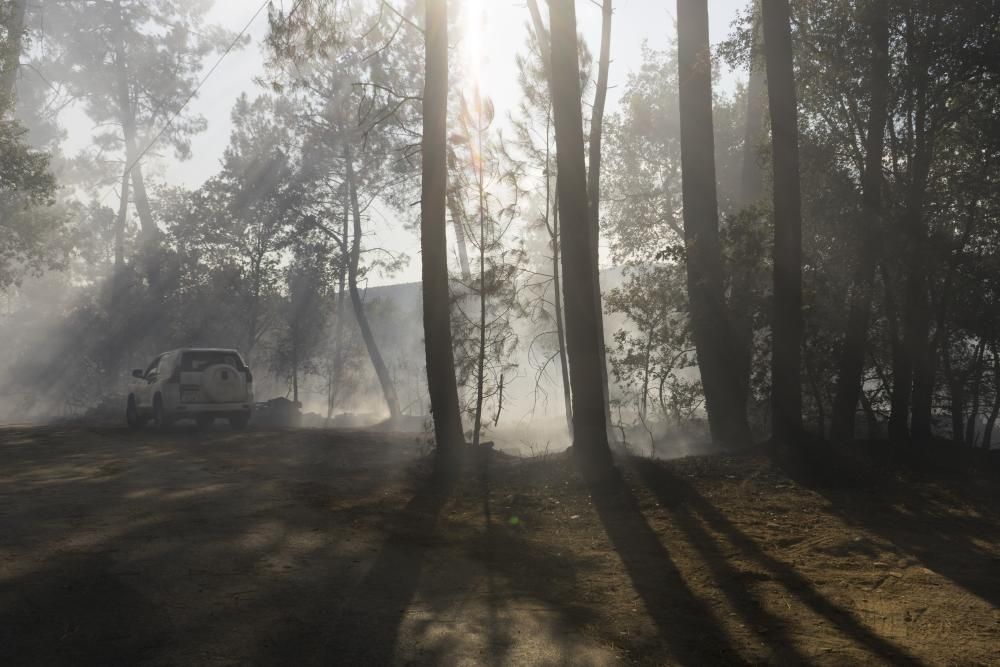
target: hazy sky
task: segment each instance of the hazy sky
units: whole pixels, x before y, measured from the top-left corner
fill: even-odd
[[[171,180],[195,187],[217,170],[218,160],[228,141],[229,129],[229,112],[237,96],[244,91],[255,92],[253,79],[262,72],[261,41],[267,32],[266,10],[257,19],[250,31],[254,44],[238,52],[231,53],[215,72],[191,107],[209,120],[209,131],[196,142],[194,158],[187,163],[169,166],[168,173]],[[614,111],[627,74],[640,66],[641,43],[646,39],[653,48],[666,48],[669,34],[674,33],[675,3],[671,0],[616,0],[613,20],[612,57],[608,109]],[[464,0],[470,4],[479,4],[487,12],[490,29],[483,36],[483,50],[488,53],[492,95],[498,101],[515,90],[514,55],[524,45],[529,14],[524,0]],[[218,0],[208,18],[235,31],[243,27],[259,6],[256,0]],[[716,43],[726,36],[736,15],[746,4],[746,0],[709,0],[711,40]],[[579,27],[596,56],[600,39],[601,11],[592,0],[577,0]],[[463,45],[455,44],[457,54],[464,51]]]
[[[194,188],[218,171],[220,158],[229,140],[231,107],[244,90],[253,95],[259,92],[253,80],[263,72],[262,42],[267,30],[266,10],[257,17],[248,33],[253,40],[251,45],[226,57],[190,106],[208,119],[208,131],[194,140],[192,158],[182,163],[172,160],[168,151],[160,166],[167,182]],[[653,48],[667,48],[669,35],[674,33],[675,2],[671,0],[616,0],[614,12],[608,112],[615,111],[627,74],[641,66],[641,44],[646,39]],[[502,101],[514,99],[516,87],[515,53],[524,45],[529,14],[524,0],[464,0],[465,6],[486,12],[487,30],[483,31],[479,49],[486,56],[482,76],[486,90],[497,102],[498,116],[506,116],[507,105]],[[397,221],[388,220],[384,212],[373,213],[374,231],[378,245],[409,254],[412,260],[406,270],[392,278],[391,283],[418,280],[420,271],[415,238],[408,232],[402,232]],[[217,0],[208,19],[235,32],[243,28],[260,5],[258,0]],[[726,36],[737,13],[745,7],[747,0],[709,0],[711,40],[716,43]],[[578,24],[596,57],[600,40],[601,10],[593,0],[577,0]],[[86,146],[89,141],[87,127],[92,124],[80,114],[72,114],[69,153]],[[453,54],[462,57],[477,50],[468,44],[454,44]],[[730,85],[742,73],[724,74],[722,85]],[[214,55],[205,70],[216,60]],[[386,282],[376,278],[373,283]],[[274,0],[280,6],[283,0]]]

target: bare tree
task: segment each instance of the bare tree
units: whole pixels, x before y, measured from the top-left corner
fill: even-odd
[[[611,470],[612,460],[608,441],[599,353],[601,315],[594,298],[597,283],[592,260],[592,241],[583,135],[578,47],[575,6],[573,0],[551,0],[549,4],[551,44],[551,84],[557,152],[558,196],[562,229],[562,261],[566,318],[567,350],[569,360],[573,407],[574,450],[586,471],[598,475],[606,474]]]
[[[992,375],[994,387],[994,396],[992,406],[984,428],[982,440],[982,447],[988,451],[991,447],[992,435],[998,416],[1000,416],[1000,355],[997,348],[996,340],[995,339],[990,342],[990,349],[993,361]]]
[[[4,11],[6,22],[6,30],[8,37],[8,42],[0,56],[0,112],[13,106],[15,83],[20,64],[20,56],[23,49],[23,38],[25,30],[25,20],[27,5],[27,0],[12,0],[9,7]]]
[[[542,21],[536,0],[528,0],[533,29],[528,42],[529,54],[519,62],[520,83],[526,99],[536,101],[536,111],[544,121],[544,134],[537,132],[538,116],[531,118],[529,105],[524,106],[525,117],[515,123],[515,133],[526,152],[536,156],[536,168],[540,167],[544,174],[544,205],[538,218],[547,235],[551,252],[549,282],[553,294],[551,304],[555,330],[547,333],[556,335],[556,354],[559,359],[565,416],[568,432],[572,434],[572,406],[569,373],[565,345],[564,309],[562,303],[562,283],[560,267],[560,232],[557,191],[557,171],[554,159],[552,111],[549,65],[551,50],[547,29]],[[540,365],[539,380],[553,357],[549,357]],[[535,145],[535,135],[542,139],[540,151]],[[537,53],[537,70],[532,64],[534,53]],[[541,384],[536,380],[536,390]],[[543,290],[541,302],[545,302]]]
[[[889,65],[889,0],[878,0],[870,5],[869,30],[871,42],[871,68],[869,74],[870,105],[866,137],[865,164],[862,180],[864,218],[859,236],[859,262],[853,279],[847,326],[840,354],[839,369],[831,425],[831,437],[835,440],[850,439],[854,434],[855,415],[862,388],[865,353],[875,275],[881,243],[881,202],[884,141],[888,113]]]
[[[590,262],[594,276],[594,300],[602,323],[598,333],[605,419],[610,429],[611,421],[608,381],[607,349],[604,334],[602,296],[600,285],[599,254],[600,226],[600,180],[604,114],[607,94],[610,63],[610,48],[612,12],[612,0],[602,0],[602,30],[596,87],[590,129],[589,146],[589,160],[587,176],[587,190],[589,205],[591,248]],[[543,64],[547,78],[551,79],[551,66],[547,58],[550,48],[548,31],[542,21],[536,0],[527,0],[536,39],[543,55]],[[568,404],[570,391],[565,391],[566,399]],[[553,244],[559,241],[554,237]]]
[[[427,379],[436,438],[438,470],[443,473],[450,469],[459,455],[463,439],[450,325],[446,230],[446,203],[448,183],[447,142],[448,58],[447,0],[427,0],[425,32],[425,81],[423,101],[421,232],[423,307]]]
[[[796,94],[790,26],[789,0],[762,0],[762,14],[769,106],[772,131],[774,222],[773,276],[774,304],[772,327],[772,434],[777,441],[794,442],[802,433],[800,366],[803,330],[802,315],[802,259],[801,202]]]
[[[468,254],[468,248],[463,221],[466,217],[463,202],[460,195],[460,186],[453,177],[449,182],[447,194],[447,205],[452,218],[452,224],[456,240],[456,249],[463,281],[471,281],[471,269]],[[450,174],[459,169],[454,149],[449,145],[447,160]]]
[[[600,205],[600,187],[603,120],[607,94],[610,63],[610,49],[612,10],[612,0],[603,0],[602,9],[602,34],[601,38],[597,81],[590,130],[589,152],[588,195],[590,209],[591,257],[592,270],[595,276],[594,287],[594,297],[598,313],[602,314],[602,300],[599,275]],[[604,400],[605,421],[610,426],[611,421],[609,397],[607,354],[602,317],[602,324],[598,331],[599,339],[599,352],[602,374],[602,389]]]
[[[348,143],[345,149],[346,183],[349,192],[353,221],[353,234],[348,269],[348,285],[355,316],[390,413],[390,419],[394,420],[402,416],[394,382],[384,361],[368,321],[358,287],[358,271],[361,248],[362,227],[360,209],[354,175],[353,162],[350,146]]]
[[[739,202],[744,212],[752,211],[764,198],[764,175],[760,157],[760,149],[767,132],[765,120],[766,106],[766,83],[763,63],[759,53],[762,45],[759,4],[759,0],[755,5],[753,41],[751,45],[749,76],[747,87],[746,111]],[[732,323],[737,366],[736,371],[741,405],[746,406],[749,401],[753,356],[754,318],[754,282],[755,264],[747,261],[734,263],[730,278],[731,284],[729,311]]]
[[[337,282],[337,290],[335,308],[334,349],[327,380],[327,409],[326,418],[328,422],[332,417],[339,385],[343,377],[346,358],[344,340],[344,336],[346,312],[346,285],[349,261],[345,261],[349,256],[348,240],[350,231],[350,197],[346,195],[348,185],[346,181],[343,185],[345,191],[341,233],[338,242],[340,249],[341,259],[338,263]]]
[[[713,440],[729,444],[745,444],[749,439],[749,429],[737,379],[738,368],[724,292],[714,154],[710,55],[707,0],[677,0],[679,88],[684,232],[687,257],[687,277],[692,328]]]

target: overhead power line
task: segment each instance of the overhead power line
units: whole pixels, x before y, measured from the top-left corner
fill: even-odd
[[[197,94],[223,61],[242,39],[261,13],[272,0],[265,0],[238,34],[232,41],[183,103],[133,161],[127,165],[126,172],[131,172],[146,154],[163,136],[191,101]],[[115,188],[111,187],[100,200],[101,204]]]

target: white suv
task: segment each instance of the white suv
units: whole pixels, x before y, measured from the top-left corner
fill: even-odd
[[[138,429],[151,419],[161,429],[178,420],[194,419],[200,427],[210,426],[216,418],[226,418],[234,429],[243,429],[250,420],[254,403],[252,374],[239,353],[231,349],[200,349],[190,348],[165,352],[154,359],[145,370],[134,370],[128,392],[126,415],[128,426]]]

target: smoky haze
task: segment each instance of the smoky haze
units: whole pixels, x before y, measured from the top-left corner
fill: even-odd
[[[63,226],[48,242],[66,249],[6,288],[1,326],[7,343],[0,355],[0,420],[39,421],[82,416],[117,420],[128,374],[164,350],[194,345],[240,348],[254,369],[257,398],[297,397],[310,425],[373,424],[390,417],[348,294],[337,287],[351,260],[330,232],[340,221],[309,230],[287,213],[292,192],[332,158],[297,141],[289,123],[295,115],[292,79],[279,61],[265,10],[218,2],[207,11],[198,8],[189,20],[217,33],[178,44],[173,79],[132,84],[139,113],[123,123],[113,87],[116,26],[101,17],[87,19],[108,35],[87,43],[69,32],[75,15],[57,5],[29,8],[25,20],[31,37],[17,81],[17,114],[36,149],[52,153],[51,167],[60,184],[51,213]],[[500,371],[482,420],[498,445],[522,452],[564,449],[569,444],[555,324],[551,311],[554,288],[544,259],[552,250],[531,226],[541,204],[537,176],[513,188],[497,184],[497,206],[512,211],[506,243],[532,248],[531,270],[514,278],[533,294],[534,304],[511,317],[512,345],[495,361]],[[362,194],[364,226],[359,291],[377,349],[381,350],[405,414],[425,419],[430,410],[424,380],[420,318],[419,256],[407,188],[374,175],[370,191]],[[475,13],[519,38],[484,50],[479,80],[470,83],[470,62],[458,62],[455,73],[495,100],[496,121],[487,140],[495,143],[527,119],[516,100],[523,92],[525,71],[517,59],[532,58],[528,11],[520,7],[489,3],[460,10],[454,41],[467,56],[490,36],[466,29]],[[622,42],[610,77],[609,112],[620,106],[625,81],[647,58],[640,41],[672,49],[667,33],[674,16],[653,2],[622,3],[613,35]],[[637,426],[638,404],[612,380],[620,432],[641,439],[646,450],[658,425]],[[713,38],[721,41],[739,12],[737,2],[713,13]],[[595,52],[600,36],[600,12],[583,8],[579,23]],[[70,62],[87,51],[106,53],[106,68],[75,69]],[[126,57],[150,48],[138,25],[124,36]],[[158,35],[171,19],[155,5],[146,16],[148,36]],[[608,311],[606,338],[635,327],[625,315]],[[605,272],[604,289],[619,287],[623,273],[618,269]],[[606,265],[622,260],[605,240],[600,255]],[[138,163],[123,198],[121,167]],[[179,86],[173,97],[162,98],[156,85]],[[304,359],[291,360],[291,347],[308,346]],[[207,204],[212,197],[228,199],[221,210]],[[660,15],[663,31],[642,19]],[[342,215],[332,207],[304,214]],[[528,164],[531,147],[512,159]],[[301,272],[300,293],[294,293],[294,272]],[[452,249],[453,270],[460,274],[458,252]],[[528,202],[513,212],[512,197]],[[133,139],[120,128],[137,125]],[[151,290],[164,300],[151,306]],[[472,401],[468,386],[461,400]]]
[[[391,19],[361,0],[321,9],[227,3],[128,3],[121,17],[63,2],[25,5],[18,67],[5,69],[7,111],[26,165],[5,215],[15,242],[3,248],[0,371],[0,418],[10,422],[86,415],[118,420],[131,373],[165,350],[195,345],[239,348],[253,367],[258,400],[285,397],[301,402],[309,424],[374,423],[404,415],[425,424],[430,411],[422,352],[419,226],[419,136],[423,46],[407,12]],[[843,230],[842,219],[861,220],[886,203],[867,194],[861,112],[834,119],[818,90],[827,90],[822,67],[803,68],[799,109],[804,175],[812,179],[784,210],[801,209],[799,257],[769,256],[782,220],[766,196],[780,162],[768,144],[769,116],[765,98],[750,8],[738,2],[712,3],[708,16],[711,127],[698,136],[715,140],[711,178],[717,216],[700,221],[719,237],[719,250],[702,266],[735,323],[703,326],[689,317],[691,209],[684,183],[677,16],[660,2],[634,0],[616,3],[603,135],[598,244],[610,435],[646,452],[665,442],[704,442],[713,386],[739,386],[732,404],[746,406],[746,434],[765,435],[771,426],[775,362],[803,382],[795,412],[821,433],[852,431],[854,419],[871,433],[906,432],[913,400],[919,407],[918,430],[989,446],[996,419],[990,336],[971,324],[977,304],[937,296],[989,281],[990,267],[971,262],[969,248],[992,246],[977,192],[991,192],[989,112],[977,109],[954,139],[954,177],[974,185],[935,193],[923,238],[943,239],[953,255],[935,260],[935,285],[919,285],[920,270],[898,269],[914,283],[887,290],[881,306],[854,282],[878,286],[878,273],[862,278],[855,264],[887,266]],[[451,13],[447,241],[456,361],[467,433],[477,412],[484,436],[521,449],[568,444],[569,369],[559,261],[555,134],[540,31],[527,7],[504,2],[459,2]],[[579,3],[583,135],[589,143],[599,76],[602,15],[595,3]],[[810,345],[771,345],[789,326],[772,329],[774,263],[796,267],[806,290],[776,312],[804,311],[801,333]],[[731,327],[741,380],[702,383],[707,335]],[[335,26],[368,19],[370,31],[318,46],[303,17]],[[928,365],[899,359],[898,345],[925,340]],[[945,167],[928,148],[926,190]],[[860,362],[845,351],[867,341],[878,348]],[[900,394],[891,382],[896,371],[915,386]],[[889,100],[887,118],[903,118]],[[988,146],[976,157],[974,136]],[[958,84],[977,90],[973,75]],[[803,348],[798,362],[783,352]]]
[[[3,0],[0,4],[0,665],[499,665],[1000,664],[1000,449],[995,443],[1000,399],[1000,0],[242,0]]]

